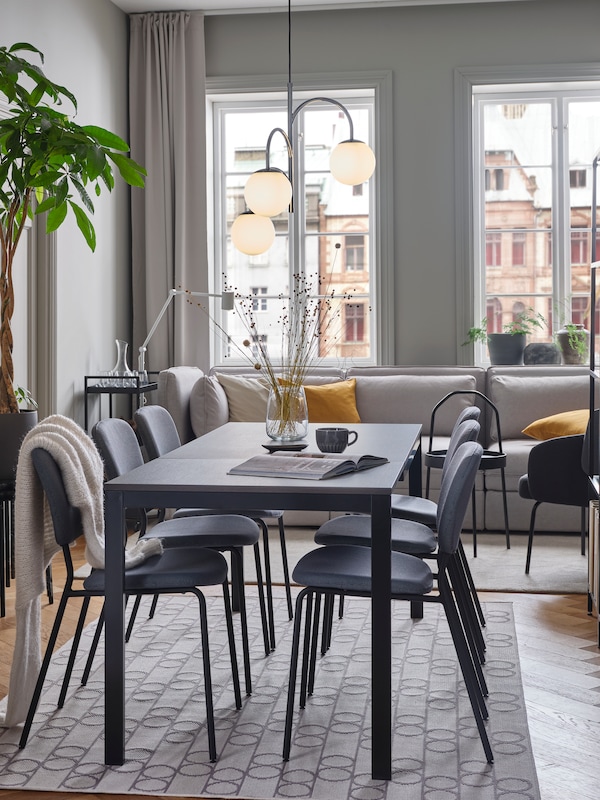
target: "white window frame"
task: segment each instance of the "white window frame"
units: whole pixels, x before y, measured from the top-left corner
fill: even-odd
[[[367,90],[374,91],[373,149],[379,164],[386,167],[377,169],[376,189],[371,189],[370,207],[374,215],[375,225],[372,238],[372,259],[370,263],[372,285],[371,358],[366,363],[382,364],[394,362],[394,292],[392,160],[393,139],[392,134],[392,98],[391,71],[377,72],[293,76],[295,93],[310,92],[311,96],[327,95],[345,102],[342,96]],[[212,190],[215,184],[216,167],[221,161],[218,136],[214,134],[215,119],[214,106],[225,98],[242,101],[248,98],[248,93],[266,98],[285,97],[286,76],[244,76],[221,79],[207,79],[206,93],[207,109],[207,172],[209,223],[209,276],[215,291],[219,291],[223,271],[225,243],[213,234],[223,229],[222,212]],[[213,336],[211,343],[211,363],[219,363],[220,338]]]
[[[469,328],[480,321],[485,314],[483,306],[484,290],[481,284],[482,272],[476,268],[475,247],[475,228],[473,164],[473,94],[475,87],[517,84],[530,84],[533,92],[539,84],[556,84],[557,89],[565,89],[568,83],[572,88],[583,89],[589,88],[590,82],[600,82],[600,63],[580,63],[582,64],[518,65],[483,68],[457,68],[454,73],[455,119],[455,214],[457,282],[456,287],[457,332],[456,337],[456,364],[473,364],[473,348],[462,346]]]

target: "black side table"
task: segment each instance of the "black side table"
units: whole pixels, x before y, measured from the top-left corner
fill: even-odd
[[[91,395],[108,395],[109,401],[109,416],[113,417],[113,395],[125,395],[129,397],[130,418],[133,416],[133,402],[135,397],[137,410],[140,406],[144,395],[158,389],[158,382],[143,382],[138,375],[122,378],[98,375],[87,375],[85,379],[85,430],[88,431],[89,408],[89,400]]]

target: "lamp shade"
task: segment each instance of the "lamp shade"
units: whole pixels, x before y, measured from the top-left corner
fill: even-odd
[[[258,171],[250,175],[244,190],[244,195],[247,206],[256,214],[268,217],[276,216],[289,207],[292,195],[292,186],[287,176],[281,170],[272,168]]]
[[[368,180],[374,172],[376,160],[373,152],[367,144],[358,140],[347,140],[338,144],[332,153],[330,159],[330,169],[334,178],[342,184],[351,185],[358,185]]]
[[[275,240],[275,230],[272,222],[269,217],[258,215],[251,212],[244,212],[233,222],[231,230],[232,242],[239,251],[248,255],[258,255],[269,249]]]

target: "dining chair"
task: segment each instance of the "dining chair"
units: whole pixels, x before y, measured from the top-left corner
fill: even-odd
[[[270,509],[248,510],[231,509],[231,513],[247,516],[254,520],[262,531],[265,566],[265,579],[271,648],[275,649],[276,644],[272,590],[271,567],[269,545],[269,531],[265,519],[276,519],[278,524],[288,615],[289,619],[293,619],[293,610],[283,515],[283,511]],[[161,456],[181,446],[180,438],[174,421],[169,411],[161,405],[147,405],[137,410],[134,415],[135,424],[140,439],[150,460]],[[218,510],[199,508],[181,508],[174,511],[173,518],[177,518],[219,514]]]
[[[230,553],[232,589],[239,605],[246,690],[247,694],[252,692],[245,594],[243,579],[243,547],[253,546],[256,567],[258,595],[265,651],[265,656],[271,652],[263,587],[259,545],[260,531],[254,521],[242,515],[226,514],[166,521],[148,527],[143,538],[160,538],[167,549],[196,547],[212,549]],[[108,418],[96,423],[92,430],[92,437],[104,462],[106,479],[110,480],[143,465],[144,461],[138,440],[132,427],[124,419]],[[139,602],[137,597],[128,627],[127,637],[129,637]],[[155,601],[150,614],[154,613]]]
[[[518,486],[519,497],[535,501],[531,511],[526,561],[525,573],[529,574],[531,560],[537,510],[542,503],[547,503],[580,507],[580,551],[583,556],[586,552],[586,537],[587,533],[586,514],[591,496],[590,483],[588,473],[590,466],[590,424],[588,423],[585,434],[581,434],[557,437],[539,442],[530,451],[528,459],[527,473],[520,478]],[[600,413],[597,409],[595,415],[597,432]],[[596,453],[595,462],[599,461]]]
[[[484,475],[485,482],[485,471],[500,469],[505,530],[506,547],[510,550],[510,535],[505,472],[507,457],[503,449],[499,410],[495,405],[484,393],[474,390],[454,390],[443,397],[434,407],[431,414],[429,433],[429,442],[427,451],[423,456],[423,463],[426,468],[426,498],[429,498],[431,469],[442,469],[447,449],[433,449],[433,442],[435,434],[435,420],[437,412],[449,401],[454,397],[462,395],[470,395],[483,404],[493,416],[496,432],[496,449],[484,449],[479,469]],[[475,491],[474,487],[473,492],[472,512],[473,522],[473,556],[477,557],[477,533]]]
[[[425,504],[432,504],[435,510],[433,518],[427,516],[427,524],[410,520],[392,517],[391,544],[393,550],[427,559],[437,559],[439,555],[438,542],[433,530],[437,529],[439,508],[433,501],[423,499]],[[462,618],[472,642],[477,650],[480,661],[484,662],[485,643],[476,623],[477,618],[481,625],[485,625],[485,619],[464,551],[459,539],[457,550],[458,575],[462,578],[456,588]],[[316,532],[314,538],[315,543],[328,546],[337,545],[371,546],[371,517],[358,515],[345,515],[332,518],[323,524]],[[442,471],[442,488],[448,479],[448,469],[459,447],[466,442],[476,442],[479,436],[480,426],[475,419],[466,419],[459,424],[455,425],[448,445],[447,454]],[[332,609],[328,603],[326,610],[326,614],[331,614]],[[328,645],[328,639],[326,635],[322,647]],[[325,631],[330,630],[330,623],[326,622]]]
[[[205,696],[210,760],[214,762],[217,758],[206,603],[204,595],[198,587],[222,585],[236,709],[240,709],[242,705],[228,582],[228,569],[226,560],[220,553],[207,549],[193,548],[165,549],[162,554],[151,557],[144,562],[125,571],[125,594],[157,594],[192,593],[198,598],[199,606]],[[34,448],[31,457],[49,506],[55,539],[63,554],[66,570],[66,579],[19,743],[21,750],[26,745],[64,615],[69,601],[73,597],[84,598],[58,701],[58,708],[63,707],[91,597],[103,597],[105,589],[105,571],[100,569],[92,569],[91,573],[83,582],[83,588],[74,588],[75,577],[70,546],[83,534],[81,511],[69,501],[60,467],[49,452],[41,448]],[[107,535],[123,536],[121,531],[108,531]]]
[[[483,451],[480,443],[466,442],[459,447],[447,469],[447,477],[440,493],[438,508],[438,546],[437,577],[425,561],[415,556],[392,551],[391,556],[391,593],[394,600],[418,601],[441,604],[444,610],[483,748],[488,763],[493,763],[493,754],[485,726],[488,713],[485,701],[487,690],[472,656],[456,605],[453,588],[457,580],[456,555],[462,526]],[[315,597],[343,593],[349,596],[371,597],[371,554],[367,548],[350,545],[333,545],[318,548],[304,555],[294,567],[293,580],[303,587],[296,600],[283,747],[283,757],[286,762],[290,758],[292,729],[304,602],[306,610],[301,676],[301,706],[306,697],[308,671],[315,635],[311,629],[312,607]]]

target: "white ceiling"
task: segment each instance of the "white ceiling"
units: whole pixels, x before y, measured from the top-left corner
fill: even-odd
[[[110,0],[117,6],[127,13],[137,13],[149,11],[188,10],[202,10],[209,14],[254,13],[260,13],[279,12],[287,8],[288,0]],[[442,5],[463,3],[490,2],[512,2],[516,0],[292,0],[292,9],[297,10],[325,10],[342,6],[346,8],[406,6],[425,5]]]

